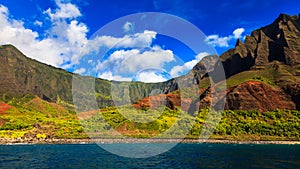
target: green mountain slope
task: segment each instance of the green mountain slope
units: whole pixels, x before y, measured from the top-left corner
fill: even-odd
[[[11,45],[4,45],[0,47],[0,96],[0,100],[7,101],[13,98],[21,98],[28,94],[36,95],[44,100],[51,102],[55,102],[59,99],[71,104],[73,100],[72,93],[72,82],[73,74],[62,69],[56,68],[39,62],[29,58],[22,54],[18,49]],[[114,104],[111,97],[111,82],[103,79],[95,78],[95,89],[97,102],[100,107],[112,106]],[[127,84],[129,83],[123,81],[124,85],[130,86],[130,97],[132,102],[148,96],[153,88],[158,88],[165,84],[157,84],[133,83]]]

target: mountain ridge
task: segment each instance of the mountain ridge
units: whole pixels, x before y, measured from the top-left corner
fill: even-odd
[[[190,73],[194,73],[197,78],[200,90],[205,83],[204,88],[209,88],[209,82],[208,73],[213,74],[214,70],[219,68],[223,66],[227,80],[228,89],[226,98],[225,109],[235,110],[239,110],[243,109],[248,110],[254,109],[262,111],[270,111],[277,108],[284,109],[296,109],[300,110],[300,26],[300,15],[291,16],[284,14],[280,14],[278,18],[271,24],[253,31],[250,35],[245,37],[245,43],[238,39],[235,47],[221,54],[220,58],[222,66],[216,61],[212,61],[214,57],[208,57],[196,64]],[[201,93],[197,102],[202,108],[211,105],[211,91],[207,90],[208,92]],[[152,97],[150,98],[141,100],[141,105],[134,105],[138,107],[149,104],[149,100],[156,100]],[[174,104],[179,107],[180,101],[176,100]],[[265,98],[265,105],[255,103],[263,102]],[[207,63],[211,70],[206,69]],[[258,90],[256,93],[252,91],[253,89]],[[211,63],[215,63],[215,66],[211,66]],[[173,99],[179,96],[172,96]],[[284,104],[279,104],[281,100]],[[161,96],[156,99],[160,100]],[[173,103],[168,106],[172,107]],[[255,83],[251,82],[255,79]]]
[[[72,104],[73,103],[72,90],[72,81],[74,73],[68,72],[66,70],[42,63],[27,57],[15,47],[12,45],[4,45],[0,47],[0,96],[0,100],[9,100],[15,97],[20,98],[26,95],[36,95],[46,101],[55,102],[60,99]],[[110,95],[111,91],[110,87],[112,82],[104,79],[95,78],[95,83],[96,99],[98,103],[99,107],[113,106],[114,103]],[[145,85],[145,84],[139,82],[132,84],[129,82],[121,82],[125,83],[131,87],[130,89],[134,91],[130,93],[133,101],[146,97],[152,90],[152,88],[156,88],[157,84],[150,83]],[[144,88],[147,91],[143,91]]]
[[[300,105],[300,75],[299,73],[300,67],[300,14],[292,16],[284,14],[280,14],[278,18],[271,24],[253,31],[250,36],[246,36],[244,44],[239,40],[238,40],[235,48],[231,49],[220,56],[220,58],[223,62],[223,64],[227,78],[244,71],[251,70],[257,70],[266,69],[267,67],[271,67],[275,74],[274,83],[290,95],[298,110]]]
[[[300,16],[291,16],[284,14],[280,14],[278,18],[271,24],[263,27],[259,29],[253,31],[250,36],[245,36],[245,42],[243,43],[239,40],[237,40],[236,47],[225,52],[219,57],[224,63],[224,67],[227,77],[245,70],[248,70],[252,67],[256,68],[264,65],[274,60],[284,62],[289,65],[295,65],[300,63],[300,47],[296,44],[299,44],[300,30]]]

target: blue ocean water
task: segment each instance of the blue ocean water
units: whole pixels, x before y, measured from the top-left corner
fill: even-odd
[[[125,168],[183,168],[189,169],[196,168],[235,168],[239,169],[256,168],[269,168],[267,169],[290,168],[295,169],[300,168],[300,145],[261,145],[243,144],[239,145],[229,144],[201,144],[183,143],[178,145],[169,151],[154,157],[138,159],[121,157],[110,153],[104,150],[95,144],[69,144],[37,145],[0,145],[0,168],[116,168],[120,169]],[[121,146],[131,146],[135,144],[121,144]]]

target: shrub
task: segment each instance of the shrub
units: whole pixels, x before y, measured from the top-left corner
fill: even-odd
[[[48,136],[45,134],[36,134],[36,138],[39,139],[44,139]]]

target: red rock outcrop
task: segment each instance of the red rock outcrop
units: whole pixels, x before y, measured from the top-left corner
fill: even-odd
[[[291,110],[296,109],[296,106],[292,99],[292,97],[286,93],[281,88],[267,85],[267,84],[257,81],[248,81],[233,87],[227,89],[226,94],[226,100],[224,109],[237,110],[257,110],[262,112],[269,111],[277,109],[289,109]],[[172,109],[174,109],[176,105],[185,111],[194,112],[191,110],[196,110],[199,108],[210,106],[212,100],[210,91],[209,89],[200,93],[198,98],[194,100],[190,99],[181,99],[179,94],[162,94],[155,96],[151,96],[138,101],[136,104],[133,104],[134,107],[139,108],[149,108],[153,109],[159,106],[166,106]],[[199,106],[197,107],[191,107],[193,106]]]
[[[2,102],[0,102],[0,114],[5,113],[5,111],[12,107],[12,106],[9,105]]]
[[[155,109],[160,106],[166,106],[172,109],[176,109],[174,108],[179,107],[183,110],[187,111],[189,109],[191,102],[192,104],[192,99],[181,99],[180,95],[178,94],[174,94],[171,93],[167,94],[161,94],[154,96],[150,96],[146,98],[139,100],[137,103],[133,104],[133,106],[140,109],[145,108]]]
[[[228,90],[226,102],[225,109],[236,110],[252,110],[254,109],[262,112],[271,110],[280,109],[296,109],[296,106],[292,99],[292,97],[284,92],[281,88],[277,87],[270,86],[258,81],[249,81],[238,85],[229,89]]]

